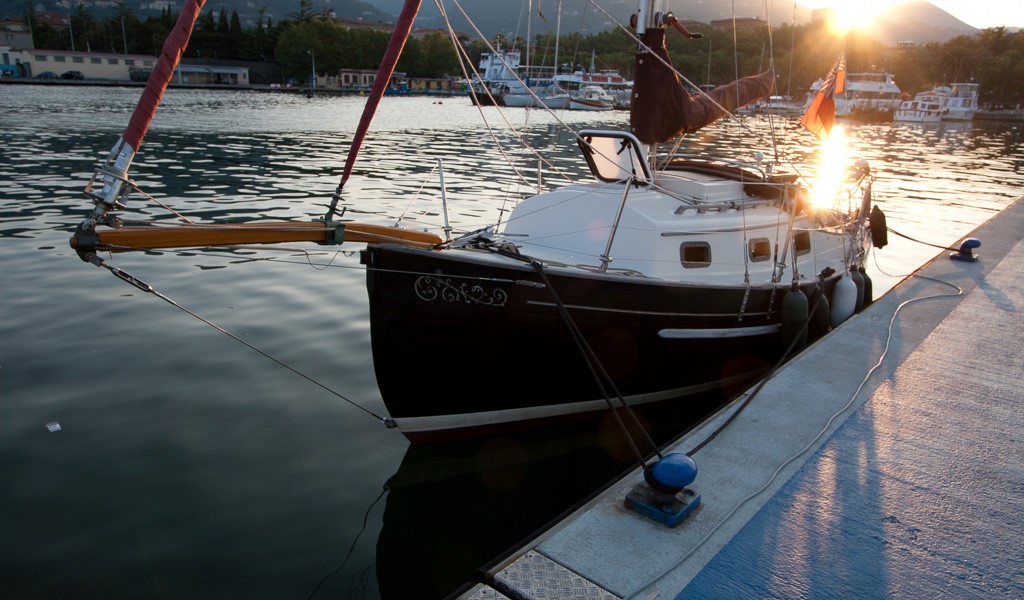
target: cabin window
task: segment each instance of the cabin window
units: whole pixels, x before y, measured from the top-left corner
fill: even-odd
[[[72,60],[73,63],[84,63],[84,57],[73,57]]]
[[[795,252],[797,256],[799,256],[810,253],[811,247],[811,241],[809,232],[804,231],[802,232],[797,232],[794,237]]]
[[[66,62],[66,57],[64,56],[55,56],[54,59],[55,62]]]
[[[39,62],[46,62],[48,59],[48,57],[44,55],[35,55],[35,60]]]
[[[711,254],[710,245],[706,242],[683,242],[680,246],[680,257],[681,263],[684,268],[705,268],[711,265]]]
[[[771,244],[768,238],[756,238],[748,241],[748,248],[749,258],[751,262],[757,262],[768,261],[771,256]]]
[[[125,59],[124,64],[130,66],[134,65],[135,64],[135,60],[133,59]]]
[[[100,64],[102,63],[102,59],[93,57],[94,58],[90,58],[90,62],[93,64]]]
[[[118,63],[118,59],[114,58],[108,58],[107,60],[108,64],[115,65],[119,64]]]

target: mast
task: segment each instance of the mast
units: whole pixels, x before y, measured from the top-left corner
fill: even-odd
[[[380,65],[372,88],[350,147],[340,182],[336,190],[325,219],[330,220],[334,214],[343,189],[351,174],[356,158],[370,126],[371,121],[389,83],[395,67],[411,31],[412,26],[421,4],[421,0],[406,0],[395,26],[387,49]]]
[[[531,37],[532,7],[532,0],[528,0],[527,21],[527,30],[525,54],[525,73],[527,80],[527,85],[529,85],[529,79],[531,71],[530,55]]]
[[[560,38],[560,27],[562,8],[562,0],[559,0],[557,7],[556,24],[556,35],[554,51],[554,63],[553,80],[556,80],[559,69],[558,57]]]

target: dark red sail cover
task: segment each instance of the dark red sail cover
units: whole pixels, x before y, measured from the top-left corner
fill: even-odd
[[[205,0],[186,0],[183,6],[177,22],[165,41],[159,58],[147,81],[146,85],[122,138],[136,153],[147,130],[184,51],[187,45],[196,20],[205,4]]]
[[[691,94],[686,91],[681,80],[671,67],[671,63],[665,44],[665,28],[648,28],[643,37],[643,43],[666,62],[664,63],[644,49],[638,50],[635,63],[635,75],[631,105],[631,130],[641,142],[650,144],[663,142],[682,134],[696,131],[735,110],[759,99],[769,97],[774,86],[775,75],[773,68],[761,74],[740,79],[709,91],[707,96],[697,93]]]

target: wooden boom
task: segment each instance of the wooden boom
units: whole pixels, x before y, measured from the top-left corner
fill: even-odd
[[[432,233],[386,226],[351,222],[331,223],[320,221],[302,222],[280,221],[223,225],[200,225],[125,227],[97,229],[92,232],[77,231],[70,241],[71,247],[77,250],[93,249],[107,251],[119,251],[167,248],[201,247],[298,242],[315,242],[323,244],[339,244],[343,242],[392,243],[428,248],[444,242],[440,237]]]

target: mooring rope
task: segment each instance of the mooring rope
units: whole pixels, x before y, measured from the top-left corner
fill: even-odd
[[[780,465],[769,477],[762,486],[741,500],[699,541],[686,553],[673,564],[665,569],[650,582],[625,596],[627,598],[633,598],[663,579],[687,560],[715,535],[720,528],[725,525],[742,506],[768,489],[785,468],[807,452],[825,435],[836,419],[851,407],[867,382],[884,361],[890,350],[894,327],[898,315],[910,304],[930,299],[955,298],[963,295],[964,289],[950,282],[914,273],[913,276],[945,285],[956,289],[954,293],[935,294],[908,299],[897,306],[888,322],[886,341],[877,361],[866,373],[846,404],[833,414],[814,438]],[[749,402],[749,397],[738,410],[742,410]],[[716,430],[715,435],[723,429],[724,425]],[[726,423],[731,422],[735,416],[731,416]],[[707,443],[709,439],[702,442],[701,447]],[[695,453],[696,449],[687,454]],[[762,383],[757,390],[761,390]]]
[[[905,239],[925,245],[945,250],[956,251],[961,249],[957,247],[951,247],[927,242],[914,238],[888,227],[885,228],[890,232]]]
[[[605,385],[606,382],[632,420],[634,425],[644,436],[658,458],[663,458],[660,450],[649,434],[642,426],[632,408],[626,401],[577,326],[549,280],[543,264],[536,260],[529,260],[529,264],[537,271],[549,291],[562,318],[569,330],[574,342],[581,353],[596,383],[604,396],[606,404],[613,415],[641,465],[645,463],[644,455],[640,451],[622,418],[617,412]]]

